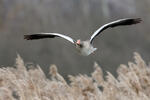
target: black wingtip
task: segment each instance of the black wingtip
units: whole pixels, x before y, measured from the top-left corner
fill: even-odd
[[[24,35],[24,39],[28,40],[32,40],[32,36],[30,35]]]
[[[133,20],[133,24],[137,24],[141,22],[143,20],[140,18],[136,18],[134,19]]]

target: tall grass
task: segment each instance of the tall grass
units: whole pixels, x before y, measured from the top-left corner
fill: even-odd
[[[69,75],[70,84],[68,84],[62,76],[58,73],[57,68],[55,65],[51,65],[49,73],[51,77],[51,79],[46,78],[45,73],[41,70],[40,66],[34,67],[33,65],[28,71],[23,61],[19,55],[18,56],[16,60],[16,68],[9,67],[5,68],[7,67],[0,68],[0,100],[150,100],[150,66],[146,65],[144,61],[138,53],[134,53],[134,55],[135,63],[131,62],[128,63],[128,67],[127,65],[120,65],[120,66],[117,71],[119,77],[115,78],[111,73],[107,72],[107,73],[104,80],[103,75],[103,73],[100,67],[96,62],[94,65],[94,71],[95,72],[91,73],[91,76],[83,75],[79,74],[81,75],[75,76]]]

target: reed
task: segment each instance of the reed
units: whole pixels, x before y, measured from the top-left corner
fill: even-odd
[[[129,62],[128,65],[120,65],[117,70],[118,76],[116,79],[109,71],[106,76],[103,76],[103,73],[100,66],[96,63],[94,65],[94,72],[89,76],[80,74],[76,76],[69,75],[68,78],[69,76],[70,83],[68,84],[63,77],[59,74],[56,66],[51,64],[49,74],[51,78],[50,79],[46,78],[46,77],[40,66],[30,66],[30,69],[27,70],[25,65],[23,61],[19,55],[16,59],[16,63],[15,67],[4,67],[0,68],[0,100],[150,100],[150,66],[146,64],[139,54],[134,52],[134,56],[135,62]]]

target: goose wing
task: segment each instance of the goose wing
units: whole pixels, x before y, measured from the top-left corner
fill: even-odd
[[[24,39],[29,40],[34,40],[38,39],[51,38],[60,37],[65,39],[69,41],[74,44],[75,42],[71,37],[57,33],[36,33],[38,34],[24,35]]]
[[[94,32],[90,39],[90,43],[92,43],[93,39],[97,36],[103,31],[108,28],[114,28],[112,27],[122,26],[129,25],[136,24],[141,22],[141,18],[136,18],[134,19],[130,18],[126,18],[124,19],[120,19],[106,24],[102,26]]]

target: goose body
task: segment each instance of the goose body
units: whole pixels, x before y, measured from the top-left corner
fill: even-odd
[[[73,44],[74,44],[76,48],[79,53],[85,56],[87,56],[94,52],[94,51],[98,49],[96,48],[94,48],[92,44],[95,37],[97,36],[103,31],[108,28],[111,28],[119,26],[123,26],[136,24],[141,22],[141,18],[136,18],[134,19],[130,18],[126,18],[124,19],[120,19],[106,24],[102,26],[94,32],[92,36],[91,36],[89,40],[84,41],[78,40],[76,41],[70,37],[62,34],[56,33],[40,33],[28,35],[24,35],[24,39],[29,40],[34,40],[39,39],[50,38],[59,37],[63,38],[67,40]]]
[[[91,44],[89,40],[85,41],[81,41],[83,42],[81,43],[82,47],[78,45],[76,45],[76,47],[79,53],[84,56],[87,56],[94,52],[97,48],[94,48],[92,44]]]

